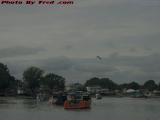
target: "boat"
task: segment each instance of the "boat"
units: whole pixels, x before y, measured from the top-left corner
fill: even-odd
[[[98,94],[98,92],[95,96],[97,100],[102,99],[102,98],[101,94]]]
[[[64,109],[85,109],[90,108],[91,104],[91,97],[87,94],[81,93],[83,94],[75,93],[70,93],[67,95],[67,99],[64,103]]]
[[[44,93],[38,93],[36,96],[36,100],[39,102],[47,101],[48,99],[48,95]]]
[[[49,103],[51,104],[60,105],[64,105],[64,103],[67,98],[66,94],[62,93],[56,93],[52,95],[49,99]]]

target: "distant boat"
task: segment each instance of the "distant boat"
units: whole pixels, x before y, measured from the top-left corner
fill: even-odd
[[[97,100],[100,99],[102,99],[102,96],[101,95],[97,93],[95,96]]]
[[[138,90],[136,92],[136,90],[132,92],[130,92],[129,96],[133,98],[147,98],[147,96],[142,92]]]
[[[52,104],[60,105],[64,105],[64,103],[67,98],[66,94],[60,93],[56,93],[58,94],[55,94],[49,98],[49,103]]]
[[[87,94],[81,93],[83,94],[71,93],[69,95],[68,93],[67,99],[64,103],[64,108],[67,109],[83,109],[90,108],[91,104],[91,97]]]
[[[48,100],[48,96],[49,95],[40,93],[36,95],[36,100],[40,102],[45,101],[46,101]]]

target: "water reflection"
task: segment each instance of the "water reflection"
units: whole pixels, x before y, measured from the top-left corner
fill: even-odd
[[[50,105],[46,102],[37,102],[36,100],[27,98],[10,98],[0,97],[0,120],[45,120],[43,119],[52,120],[54,119],[63,120],[73,119],[78,120],[99,120],[97,119],[106,120],[106,119],[111,120],[151,120],[155,119],[158,120],[160,117],[159,110],[160,112],[160,99],[142,99],[122,98],[104,98],[101,100],[93,100],[91,109],[81,110],[65,110],[62,106]]]
[[[14,98],[6,97],[1,97],[0,100],[0,104],[16,104],[16,101],[15,103]]]
[[[38,107],[38,104],[36,100],[32,99],[23,99],[22,103],[24,108],[31,109]]]

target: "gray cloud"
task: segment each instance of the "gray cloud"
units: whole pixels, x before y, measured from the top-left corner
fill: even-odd
[[[66,70],[71,69],[74,64],[74,62],[72,60],[65,57],[58,57],[56,58],[50,58],[42,60],[39,60],[38,62],[40,66],[44,69],[51,71],[68,71]]]
[[[125,82],[136,81],[142,83],[147,80],[150,79],[154,79],[158,82],[160,82],[160,54],[153,54],[145,56],[125,56],[113,53],[115,55],[111,55],[107,57],[102,56],[102,60],[97,60],[95,56],[95,58],[83,59],[76,59],[64,57],[46,58],[48,59],[30,61],[26,60],[22,61],[17,61],[7,62],[12,74],[17,75],[17,77],[21,77],[24,70],[30,66],[35,66],[39,67],[47,72],[51,72],[62,75],[63,76],[67,79],[67,82],[76,82],[78,81],[83,82],[88,79],[92,77],[108,77],[115,81],[119,83]]]
[[[31,55],[36,54],[41,51],[45,51],[44,50],[43,48],[31,48],[23,46],[17,46],[13,47],[0,49],[0,58],[13,57],[23,56],[27,55]]]
[[[38,66],[49,72],[52,71],[62,75],[67,78],[68,81],[73,81],[75,80],[83,82],[85,80],[95,76],[102,77],[110,77],[119,82],[135,80],[140,81],[148,79],[155,79],[158,81],[160,78],[159,73],[160,69],[159,62],[159,58],[160,50],[159,46],[160,42],[160,23],[159,25],[160,17],[160,0],[87,0],[83,1],[77,0],[73,6],[65,7],[51,6],[46,7],[34,6],[28,8],[25,6],[20,8],[13,6],[7,6],[0,9],[1,20],[0,25],[0,60],[3,62],[8,64],[12,73],[20,77],[23,70],[32,65]],[[97,61],[96,56],[100,56],[104,59]],[[63,56],[65,57],[58,57]]]
[[[112,72],[117,70],[113,67],[115,66],[111,66],[107,65],[109,66],[106,65],[97,63],[98,64],[92,63],[81,63],[83,64],[76,65],[74,68],[74,69],[79,71],[82,72],[89,72],[93,73],[102,72]]]

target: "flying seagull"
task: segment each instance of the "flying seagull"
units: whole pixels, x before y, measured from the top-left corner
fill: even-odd
[[[99,56],[96,56],[97,59],[101,60],[103,59]]]

